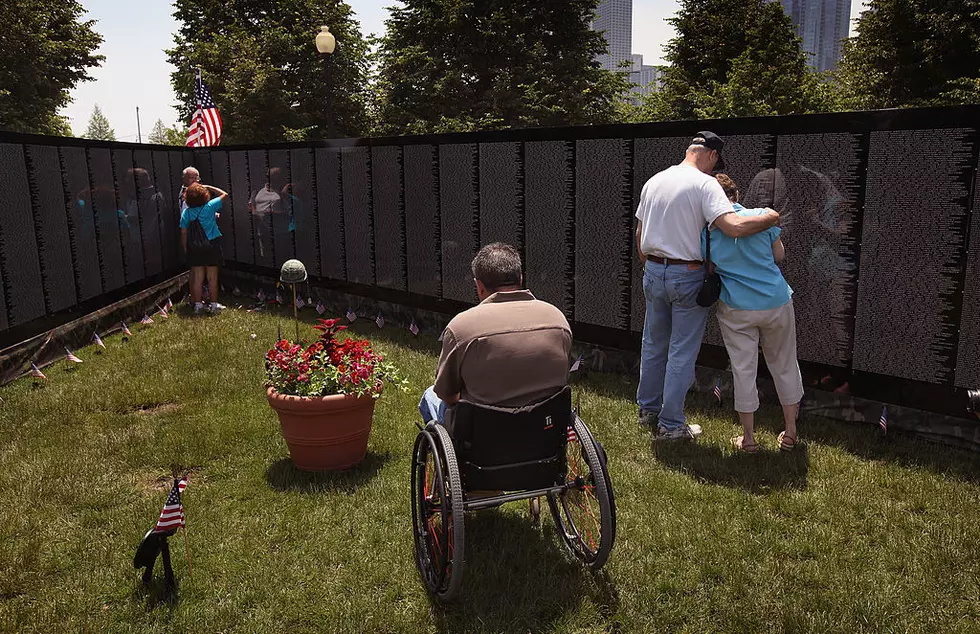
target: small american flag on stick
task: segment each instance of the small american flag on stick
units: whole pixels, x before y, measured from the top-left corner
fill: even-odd
[[[297,310],[302,309],[306,304],[302,297],[301,296],[297,296],[295,302],[295,303]]]
[[[215,146],[219,144],[222,130],[222,123],[218,110],[209,90],[201,77],[200,69],[196,75],[195,95],[195,111],[193,115],[186,143],[187,147],[196,147]]]
[[[319,315],[323,315],[326,310],[326,309],[322,301],[319,301],[316,306],[316,310]]]
[[[181,500],[181,494],[187,486],[187,481],[183,478],[179,478],[174,484],[163,507],[161,514],[153,531],[155,533],[162,533],[174,531],[178,528],[185,526],[185,518],[184,511]]]
[[[879,425],[883,431],[883,432],[887,432],[887,409],[886,405],[883,409],[879,422]]]
[[[418,336],[419,332],[420,332],[418,327],[413,318],[409,327],[409,331],[415,336]]]
[[[257,296],[256,296],[259,301],[264,302],[266,298],[266,296],[263,291],[263,290],[260,289],[257,294]]]
[[[145,314],[143,319],[139,322],[143,325],[148,325],[154,323],[152,319],[149,315]]]
[[[131,337],[132,333],[125,323],[126,322],[121,322],[121,329],[125,336]]]
[[[713,389],[713,393],[719,405],[723,404],[722,403],[722,395],[721,388],[720,379],[718,379]]]
[[[579,440],[574,428],[574,423],[570,422],[567,429],[567,442],[571,443]]]
[[[173,303],[169,296],[164,306],[165,309],[169,311],[173,308]]]
[[[576,372],[580,369],[582,360],[584,355],[580,355],[573,364],[569,370],[570,373]]]
[[[31,364],[31,371],[30,373],[32,377],[40,379],[45,379],[47,378],[36,365],[33,361]]]
[[[378,327],[379,328],[383,328],[385,323],[384,319],[381,312],[379,312],[377,317],[376,318],[375,322]]]
[[[93,339],[94,343],[104,349],[106,349],[106,347],[104,343],[99,336],[98,333],[94,333],[94,337]]]
[[[345,316],[350,323],[352,323],[357,320],[357,315],[355,311],[354,312],[352,308],[349,308]]]
[[[169,316],[165,307],[160,307],[158,313],[163,319],[168,319]]]
[[[75,363],[82,363],[83,361],[75,355],[66,346],[66,358],[68,362]]]

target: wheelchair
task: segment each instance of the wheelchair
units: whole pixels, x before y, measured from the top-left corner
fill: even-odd
[[[613,491],[603,450],[571,404],[571,387],[565,387],[561,392],[536,405],[515,409],[481,406],[462,401],[454,409],[452,438],[445,427],[432,422],[420,429],[414,445],[411,477],[413,526],[416,565],[428,592],[444,603],[454,600],[460,592],[465,566],[464,513],[529,499],[533,521],[539,522],[541,497],[546,497],[561,538],[572,553],[591,569],[599,570],[608,559],[615,537],[616,515]],[[489,497],[471,494],[478,491],[494,491]]]

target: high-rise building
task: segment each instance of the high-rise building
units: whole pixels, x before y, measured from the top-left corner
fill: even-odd
[[[620,65],[624,62],[631,62],[632,44],[632,0],[603,0],[598,4],[596,16],[592,23],[593,30],[602,32],[607,42],[607,53],[598,56],[597,60],[604,69],[613,71],[624,70]]]
[[[657,66],[643,64],[643,56],[639,54],[632,54],[629,81],[636,85],[632,88],[633,98],[634,102],[638,102],[645,96],[658,91],[661,86],[664,68]]]
[[[823,71],[835,69],[842,53],[842,43],[848,36],[852,0],[781,0],[784,10],[791,18],[803,40],[803,50],[808,53],[810,66],[816,70]]]

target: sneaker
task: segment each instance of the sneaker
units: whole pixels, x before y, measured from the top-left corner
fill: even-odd
[[[643,427],[653,428],[657,426],[657,418],[658,414],[654,412],[650,411],[641,411],[638,418],[638,424]]]
[[[211,313],[215,314],[219,313],[223,309],[227,307],[217,302],[210,302],[209,309]]]
[[[194,305],[194,314],[198,314],[202,311],[204,306],[202,302],[195,302]]]
[[[694,437],[702,434],[702,427],[698,424],[689,424],[688,427]]]
[[[698,425],[696,434],[692,428],[696,426],[687,425],[674,430],[666,430],[663,428],[658,428],[656,439],[659,440],[671,441],[678,440],[695,440],[697,436],[701,431]]]

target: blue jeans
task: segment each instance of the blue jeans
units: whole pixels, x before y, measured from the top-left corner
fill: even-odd
[[[637,400],[641,413],[649,412],[658,415],[659,427],[668,431],[675,430],[685,425],[684,402],[688,391],[694,382],[695,366],[710,309],[697,305],[696,299],[703,282],[703,267],[690,271],[686,265],[667,265],[646,261],[643,282],[646,310],[641,352],[640,377],[637,395]]]
[[[419,409],[423,422],[427,424],[434,420],[440,425],[444,425],[446,407],[445,403],[436,395],[431,385],[423,394],[419,403]]]

